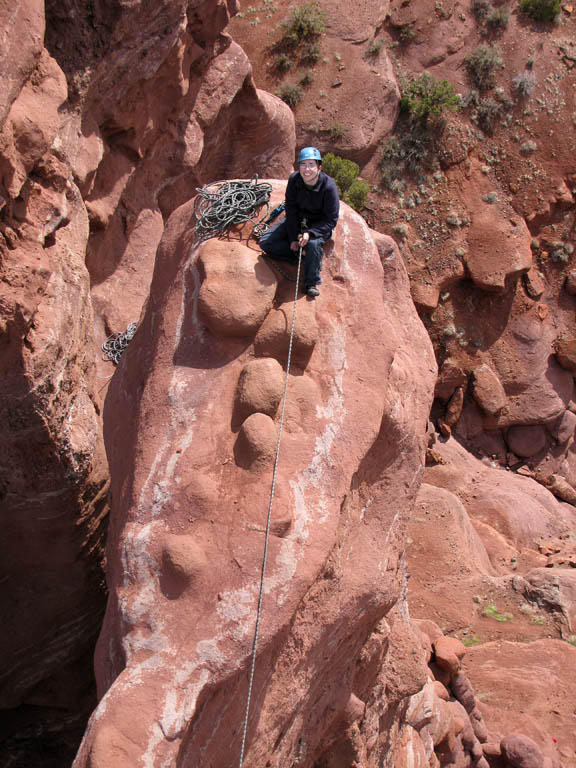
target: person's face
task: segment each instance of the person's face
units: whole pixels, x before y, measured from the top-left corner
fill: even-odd
[[[320,167],[317,161],[313,160],[305,160],[298,164],[300,174],[306,184],[311,186],[315,184],[319,175]]]

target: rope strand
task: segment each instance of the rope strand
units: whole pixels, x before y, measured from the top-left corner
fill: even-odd
[[[268,547],[271,519],[280,449],[287,396],[288,383],[296,315],[299,280],[302,256],[302,246],[299,251],[295,291],[291,326],[286,371],[279,428],[273,472],[266,526],[264,549],[256,621],[251,656],[251,665],[246,706],[242,737],[240,757],[238,768],[242,768],[244,760],[245,747],[253,685],[256,657],[264,590],[265,575],[268,553]]]
[[[257,174],[249,181],[220,181],[196,189],[197,193],[194,203],[195,231],[195,237],[200,241],[204,241],[220,234],[233,225],[255,220],[259,209],[262,205],[266,205],[266,210],[259,224],[263,222],[268,212],[272,186],[268,183],[257,183]]]

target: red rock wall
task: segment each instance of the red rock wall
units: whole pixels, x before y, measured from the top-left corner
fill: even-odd
[[[129,347],[108,392],[104,421],[112,475],[113,510],[108,573],[111,595],[96,660],[101,703],[92,719],[75,766],[134,765],[139,759],[154,765],[234,765],[238,759],[273,457],[278,429],[293,287],[262,261],[256,245],[212,240],[195,248],[190,223],[193,206],[189,202],[172,214],[160,246],[151,293],[139,331]],[[411,303],[406,272],[390,240],[370,231],[359,216],[346,207],[326,258],[321,301],[299,296],[289,393],[278,474],[246,765],[341,765],[342,755],[354,754],[360,764],[375,765],[396,742],[394,725],[407,696],[420,690],[426,679],[424,660],[406,613],[403,558],[406,523],[423,469],[424,433],[435,370],[431,347]],[[284,184],[275,181],[275,200],[281,199]]]
[[[91,652],[102,617],[105,596],[101,566],[107,509],[108,470],[102,441],[101,406],[112,367],[100,361],[99,347],[107,334],[138,318],[148,292],[157,244],[163,229],[163,218],[194,192],[195,186],[220,175],[266,173],[285,176],[292,161],[295,127],[286,106],[255,89],[246,56],[223,32],[231,11],[225,3],[84,3],[7,3],[0,10],[2,31],[0,107],[0,214],[1,400],[0,495],[2,499],[2,560],[6,575],[0,586],[5,623],[2,639],[2,692],[0,704],[9,714],[1,740],[12,759],[30,767],[54,754],[54,766],[69,761],[84,720],[95,702],[90,691]]]

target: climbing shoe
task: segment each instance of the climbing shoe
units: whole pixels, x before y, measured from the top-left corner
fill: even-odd
[[[310,286],[306,288],[306,292],[308,296],[310,296],[314,297],[319,296],[320,292],[318,288],[315,286]]]

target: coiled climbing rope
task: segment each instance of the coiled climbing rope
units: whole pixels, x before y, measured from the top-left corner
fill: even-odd
[[[269,502],[265,534],[265,538],[256,621],[251,654],[251,664],[248,690],[242,736],[240,758],[237,768],[242,768],[243,764],[254,676],[258,641],[263,599],[271,519],[280,451],[280,447],[284,421],[292,350],[294,333],[302,256],[303,249],[302,246],[299,250],[296,282],[291,325],[286,370],[278,434]]]
[[[126,331],[114,334],[108,337],[102,345],[103,359],[105,362],[111,361],[117,366],[127,346],[134,336],[137,328],[137,323],[130,323],[127,327]]]
[[[271,183],[257,183],[257,174],[249,181],[220,181],[198,188],[194,203],[195,235],[200,242],[221,234],[231,226],[250,221],[255,221],[260,207],[266,204],[266,210],[262,219],[256,226],[264,221],[269,209],[269,202],[272,190]]]

